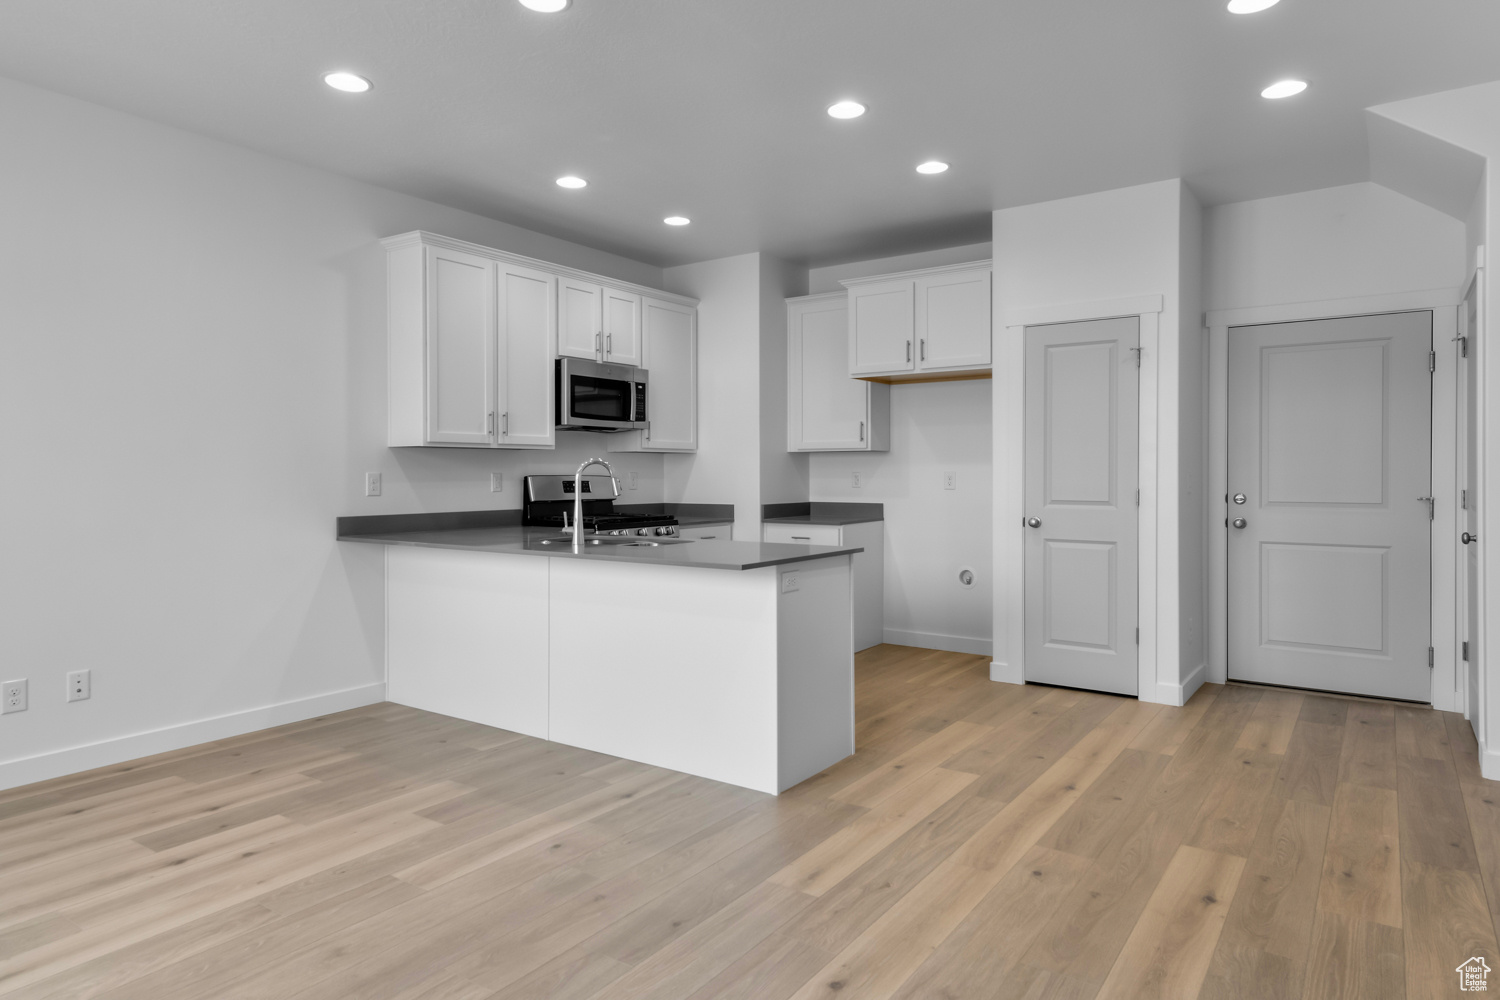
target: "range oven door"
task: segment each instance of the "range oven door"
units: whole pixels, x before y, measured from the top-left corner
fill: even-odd
[[[608,364],[573,358],[562,358],[557,360],[557,428],[564,429],[613,432],[646,427],[647,372],[631,366]]]

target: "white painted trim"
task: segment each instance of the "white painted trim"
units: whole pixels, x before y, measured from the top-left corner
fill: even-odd
[[[1341,299],[1321,300],[1209,311],[1205,315],[1205,324],[1210,327],[1224,327],[1257,325],[1409,311],[1421,311],[1459,305],[1462,300],[1455,288],[1442,288]]]
[[[1026,683],[1023,673],[1019,667],[1013,668],[1007,664],[1000,661],[992,660],[990,664],[990,681],[995,682],[1022,685]]]
[[[1294,303],[1209,312],[1209,440],[1207,505],[1208,547],[1208,655],[1206,681],[1223,684],[1227,677],[1227,531],[1225,526],[1227,482],[1228,335],[1232,327],[1370,315],[1392,312],[1428,311],[1433,313],[1433,345],[1437,355],[1437,373],[1433,381],[1432,494],[1438,498],[1433,538],[1431,626],[1435,660],[1430,697],[1436,709],[1460,712],[1464,706],[1455,680],[1460,671],[1454,622],[1459,614],[1455,581],[1457,554],[1441,543],[1445,529],[1450,543],[1455,536],[1458,512],[1457,397],[1450,379],[1441,373],[1455,369],[1457,313],[1462,297],[1451,288],[1302,303]]]
[[[50,752],[0,763],[0,790],[7,789],[244,734],[381,702],[385,699],[385,683],[379,682],[292,701],[279,703]]]
[[[1159,565],[1177,566],[1178,541],[1175,520],[1170,531],[1160,532],[1161,498],[1167,492],[1159,482],[1160,313],[1165,299],[1160,294],[1018,310],[1006,314],[1006,326],[997,329],[994,372],[995,392],[994,537],[996,654],[1005,653],[991,663],[991,679],[1024,683],[1024,535],[1017,529],[1025,512],[1024,476],[1014,473],[1025,468],[1025,327],[1138,315],[1140,322],[1141,361],[1138,412],[1140,506],[1138,512],[1138,617],[1139,628],[1137,698],[1154,703],[1162,697],[1157,675],[1163,637],[1169,637],[1168,653],[1175,656],[1179,612],[1175,601],[1158,601]],[[1175,505],[1177,469],[1171,466],[1171,493]],[[1173,677],[1173,691],[1182,688]],[[1175,417],[1175,395],[1171,403]]]
[[[1177,707],[1183,706],[1204,683],[1206,674],[1206,664],[1198,664],[1186,677],[1181,684],[1167,681],[1159,681],[1157,685],[1157,696],[1155,700],[1159,703]]]
[[[1007,327],[1045,325],[1160,313],[1164,310],[1164,296],[1157,294],[1116,299],[1098,300],[1015,309],[1005,313],[1002,326]]]
[[[699,304],[699,300],[654,288],[572,268],[566,266],[428,232],[417,230],[381,239],[378,243],[388,251],[419,245],[434,246],[477,255],[503,263],[537,269],[562,277],[576,279],[636,293],[694,308]]]
[[[839,283],[847,288],[892,280],[914,280],[920,277],[988,268],[992,266],[991,259],[982,259],[972,261],[919,269],[846,279],[840,279]]]
[[[1494,781],[1500,781],[1500,752],[1487,750],[1481,745],[1480,754],[1481,777]]]
[[[979,655],[992,655],[994,645],[990,639],[885,628],[883,632],[883,642],[891,644]]]

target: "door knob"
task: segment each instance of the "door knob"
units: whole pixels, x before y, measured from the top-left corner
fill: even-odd
[[[1236,529],[1242,529],[1247,526],[1247,522],[1245,518],[1236,518],[1231,522]]]
[[[1468,531],[1461,534],[1461,542],[1466,545],[1478,541],[1478,536],[1475,534],[1470,534]]]
[[[1032,528],[1037,528],[1041,526],[1041,520],[1036,517],[1031,517],[1026,519],[1026,525]]]

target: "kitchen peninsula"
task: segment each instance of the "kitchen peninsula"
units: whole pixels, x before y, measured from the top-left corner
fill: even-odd
[[[339,518],[340,541],[386,545],[388,701],[772,793],[785,790],[853,753],[853,650],[850,557],[862,548],[718,540],[596,541],[575,547],[554,529],[523,527],[517,510]]]

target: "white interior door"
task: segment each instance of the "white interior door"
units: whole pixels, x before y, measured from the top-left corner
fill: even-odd
[[[1228,675],[1231,679],[1417,701],[1430,701],[1431,495],[1431,312],[1417,312],[1237,328],[1230,330],[1228,382]]]
[[[1480,674],[1478,548],[1477,541],[1480,479],[1478,475],[1478,411],[1477,359],[1479,327],[1478,316],[1479,280],[1471,284],[1467,297],[1459,310],[1460,334],[1464,339],[1462,343],[1459,394],[1462,409],[1461,432],[1463,447],[1461,462],[1463,489],[1460,529],[1463,533],[1464,627],[1461,637],[1463,667],[1466,676],[1465,699],[1466,714],[1477,736],[1479,723]]]
[[[1026,328],[1025,525],[1018,527],[1025,532],[1025,678],[1029,681],[1137,695],[1138,451],[1139,319],[1131,317]]]

